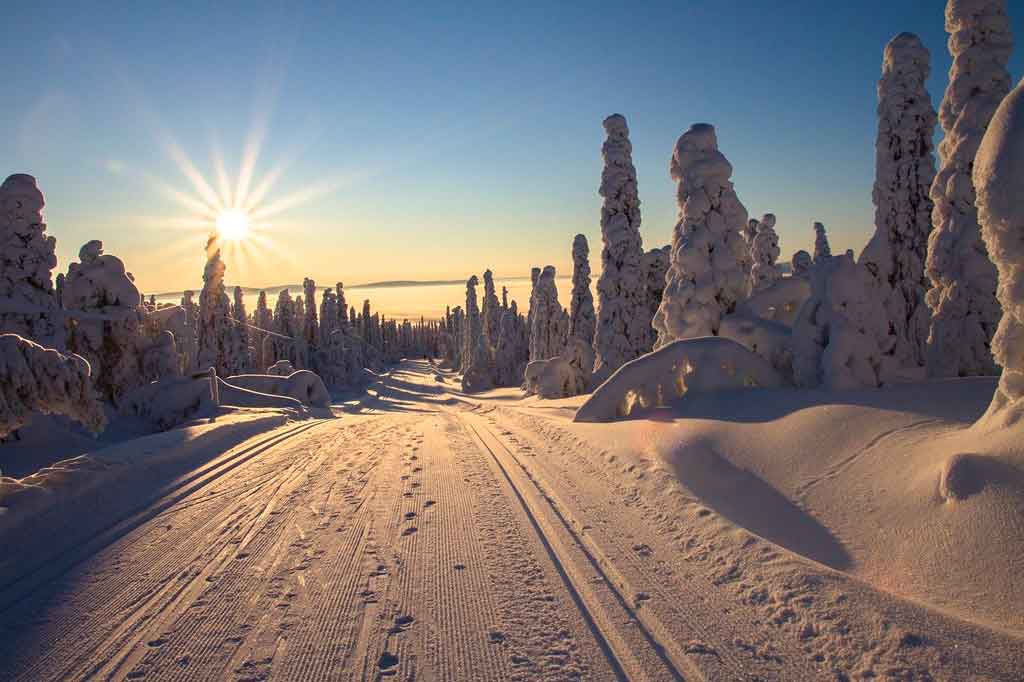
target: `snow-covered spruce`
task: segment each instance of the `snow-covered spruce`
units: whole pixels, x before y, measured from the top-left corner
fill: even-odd
[[[1002,368],[999,384],[983,423],[999,427],[1017,423],[1024,414],[1024,80],[1000,105],[991,120],[974,162],[973,175],[982,237],[998,273],[998,299],[1003,312],[991,346],[995,360]]]
[[[577,234],[574,239],[572,249],[573,264],[572,287],[570,306],[570,326],[569,335],[582,340],[588,345],[592,345],[594,341],[595,327],[595,313],[591,283],[591,272],[589,262],[589,248],[586,238],[583,234]]]
[[[555,280],[556,272],[553,266],[549,265],[544,267],[538,279],[531,304],[531,326],[529,340],[529,361],[549,359],[558,356],[565,347],[565,329],[563,321],[563,310],[559,303]]]
[[[244,303],[244,295],[241,286],[236,286],[233,291],[233,297],[232,316],[235,324],[236,332],[239,337],[239,343],[241,347],[245,349],[245,361],[243,367],[247,369],[255,366],[255,362],[254,351],[250,342],[249,321]]]
[[[658,333],[658,348],[674,340],[715,335],[722,316],[729,313],[744,296],[746,285],[741,259],[747,245],[741,233],[748,222],[747,212],[738,199],[730,181],[732,166],[719,150],[714,126],[699,123],[694,125],[677,140],[670,166],[671,177],[678,183],[677,196],[679,219],[674,229],[671,258],[664,294],[653,324]]]
[[[792,330],[793,373],[796,384],[802,387],[823,386],[830,389],[843,389],[876,387],[897,377],[898,368],[892,360],[891,347],[895,340],[889,333],[888,322],[883,306],[882,285],[866,266],[856,264],[850,255],[845,254],[816,263],[811,275],[811,295],[801,308]]]
[[[823,223],[818,222],[814,222],[813,227],[815,234],[815,238],[813,258],[813,262],[817,264],[824,261],[832,256],[830,247],[825,227]]]
[[[338,315],[339,328],[346,329],[349,327],[348,310],[345,294],[342,282],[336,282],[335,291],[337,297]]]
[[[463,364],[462,369],[463,376],[462,381],[463,390],[470,392],[478,392],[493,387],[493,377],[490,365],[490,355],[482,326],[482,319],[477,304],[476,287],[480,281],[474,274],[466,282],[466,306],[467,314],[463,332],[462,353]]]
[[[812,256],[805,250],[798,250],[791,258],[791,267],[792,275],[798,277],[804,277],[808,276],[813,264]]]
[[[0,186],[0,333],[9,332],[58,348],[64,348],[64,324],[59,312],[59,302],[54,293],[51,272],[57,263],[54,237],[46,235],[46,225],[43,221],[42,212],[45,202],[34,177],[26,174],[12,174]]]
[[[303,284],[305,317],[303,321],[303,337],[308,345],[314,346],[318,344],[319,332],[319,325],[317,313],[316,294],[316,288],[315,281],[310,278],[305,278]]]
[[[482,317],[482,332],[487,342],[488,347],[492,349],[497,345],[500,323],[502,312],[496,293],[492,271],[488,269],[483,273],[484,290],[481,313]]]
[[[607,136],[602,148],[604,166],[599,193],[603,198],[601,213],[602,247],[602,271],[597,283],[598,300],[597,323],[594,345],[597,356],[595,372],[597,381],[601,381],[626,362],[646,352],[650,338],[646,300],[646,285],[641,268],[643,250],[640,232],[641,217],[636,174],[631,156],[632,152],[627,123],[623,116],[614,113],[602,122]]]
[[[1005,0],[949,0],[946,9],[946,30],[950,34],[948,43],[953,59],[947,88],[938,112],[944,135],[939,147],[940,167],[929,193],[934,204],[932,220],[934,228],[929,238],[926,271],[933,287],[926,293],[932,316],[926,359],[929,376],[940,377],[993,374],[997,371],[989,346],[1001,313],[996,296],[997,270],[988,258],[978,223],[972,172],[975,156],[991,117],[1012,86],[1006,66],[1013,46]]]
[[[776,261],[781,252],[778,243],[778,236],[774,229],[776,221],[774,214],[768,213],[763,216],[761,220],[757,222],[756,233],[750,244],[750,256],[752,264],[750,272],[750,282],[749,289],[752,295],[768,288],[781,278],[782,274],[776,265]]]
[[[671,244],[666,246],[653,248],[644,252],[641,262],[641,267],[646,285],[646,294],[648,342],[644,349],[645,353],[652,350],[657,340],[657,333],[653,325],[653,321],[661,302],[666,284],[666,278],[671,258]]]
[[[762,358],[736,342],[725,338],[705,337],[673,341],[646,355],[627,363],[598,388],[577,411],[574,422],[602,422],[629,415],[638,408],[648,408],[658,406],[691,392],[758,387],[777,387],[783,385],[782,377]]]
[[[898,365],[909,367],[923,366],[931,314],[924,299],[929,285],[924,270],[933,204],[928,195],[935,173],[932,141],[936,119],[925,84],[930,72],[930,54],[915,34],[901,33],[892,39],[885,47],[881,78],[878,84],[878,132],[876,142],[876,176],[873,191],[875,209],[875,232],[860,255],[859,262],[868,266],[884,285],[884,305],[895,342],[891,352]]]
[[[502,315],[497,344],[495,348],[494,359],[495,384],[499,386],[516,386],[521,384],[523,379],[523,371],[522,358],[524,354],[522,347],[522,336],[518,328],[520,321],[516,303],[513,301],[510,307],[504,311]]]
[[[198,360],[200,367],[213,367],[219,376],[229,376],[243,371],[246,363],[246,349],[242,344],[238,329],[232,319],[229,302],[224,283],[225,265],[221,259],[219,245],[215,234],[210,234],[206,245],[207,261],[203,274],[204,283],[199,302],[199,320],[197,328],[198,346]]]
[[[49,349],[15,334],[1,334],[0,339],[0,438],[4,438],[28,422],[32,413],[64,415],[82,424],[93,433],[101,432],[106,426],[105,413],[94,392],[89,376],[90,369],[87,361],[76,355],[64,355],[53,349]]]

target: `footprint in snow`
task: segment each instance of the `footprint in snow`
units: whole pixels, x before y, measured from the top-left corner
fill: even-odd
[[[402,536],[408,536],[417,532],[418,529],[416,527],[412,526],[413,527],[408,527],[402,531]]]

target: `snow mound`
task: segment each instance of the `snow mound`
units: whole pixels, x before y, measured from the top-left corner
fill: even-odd
[[[269,367],[266,372],[268,375],[281,376],[288,376],[296,371],[289,360],[283,359],[285,360],[279,360]]]
[[[248,390],[253,392],[294,398],[303,404],[318,407],[329,407],[331,399],[328,390],[319,376],[308,370],[298,370],[287,376],[263,375],[251,374],[226,377],[225,381],[232,386]]]
[[[589,389],[595,358],[593,348],[582,339],[575,337],[570,337],[567,347],[559,356],[545,360],[533,361],[528,364],[525,373],[524,391],[529,395],[537,395],[544,399],[558,399],[583,394]]]
[[[648,408],[666,405],[670,401],[689,393],[753,387],[777,387],[783,385],[783,378],[766,360],[734,340],[717,337],[702,337],[675,341],[626,364],[595,390],[591,397],[578,409],[574,422],[611,421],[618,417],[629,416],[637,408]]]
[[[106,425],[106,417],[92,387],[88,362],[78,355],[63,355],[55,350],[46,348],[14,334],[2,334],[0,338],[0,437],[4,437],[29,421],[32,412],[47,414],[61,414],[77,421],[94,433],[102,431]]]
[[[209,375],[203,374],[198,376],[170,377],[141,386],[126,395],[119,407],[119,411],[123,414],[141,418],[157,431],[165,431],[193,419],[214,414],[217,406],[212,394]]]

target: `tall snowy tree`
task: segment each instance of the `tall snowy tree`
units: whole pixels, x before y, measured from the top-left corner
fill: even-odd
[[[303,283],[305,316],[304,320],[303,335],[308,345],[313,346],[317,345],[319,337],[319,326],[317,313],[316,294],[316,286],[314,281],[310,278],[305,278]]]
[[[489,348],[494,348],[497,344],[501,314],[500,306],[496,294],[492,271],[488,269],[483,273],[484,291],[482,306],[482,329]]]
[[[572,247],[573,267],[572,281],[573,285],[570,304],[570,325],[569,334],[584,341],[589,346],[593,346],[596,324],[593,297],[591,290],[591,272],[589,262],[589,248],[586,238],[583,234],[577,234],[574,239]]]
[[[49,347],[64,348],[64,327],[53,285],[51,272],[57,263],[55,252],[55,238],[47,235],[42,213],[45,202],[34,177],[26,174],[15,174],[6,178],[0,188],[0,296],[3,307],[0,311],[0,333],[11,332]]]
[[[774,229],[776,222],[775,215],[770,213],[765,215],[757,223],[756,235],[751,243],[750,258],[752,265],[750,273],[750,288],[751,293],[759,292],[769,287],[781,278],[781,273],[776,265],[776,261],[780,253],[777,234]]]
[[[556,269],[549,265],[544,267],[538,281],[531,305],[531,326],[529,340],[529,361],[549,359],[559,355],[565,348],[565,334],[567,330],[564,319],[565,315],[563,308],[559,304],[555,281]]]
[[[246,356],[244,368],[249,369],[253,364],[251,360],[250,343],[248,324],[248,318],[244,304],[243,291],[240,286],[235,286],[233,293],[233,297],[234,301],[232,309],[232,313],[235,324],[236,331],[239,337],[239,342],[242,347],[246,349]]]
[[[677,198],[679,218],[674,230],[670,263],[664,294],[653,324],[658,333],[658,348],[679,339],[716,335],[722,316],[733,311],[737,302],[744,298],[746,287],[741,257],[746,245],[742,232],[748,221],[747,212],[737,197],[730,179],[733,167],[719,150],[714,126],[699,123],[693,125],[677,141],[670,165],[671,178],[678,183]]]
[[[225,266],[221,258],[220,248],[215,233],[208,237],[206,248],[207,262],[203,272],[204,286],[200,294],[199,305],[198,342],[198,354],[200,367],[213,367],[219,376],[229,376],[243,371],[245,364],[245,351],[236,328],[232,321],[229,301],[224,284]]]
[[[347,331],[349,326],[348,311],[348,307],[342,282],[336,282],[335,292],[337,297],[337,303],[339,319],[339,328]]]
[[[819,222],[814,222],[813,227],[815,234],[815,238],[813,258],[815,264],[821,263],[832,257],[830,246],[824,224]]]
[[[640,229],[641,218],[636,173],[631,156],[632,150],[627,123],[623,116],[614,113],[603,121],[606,137],[602,149],[604,165],[599,193],[604,198],[601,213],[602,243],[602,271],[597,283],[598,297],[597,327],[594,344],[596,355],[595,381],[602,381],[623,364],[643,354],[649,345],[650,333],[646,310],[646,286],[641,269],[643,250]]]
[[[1002,315],[991,346],[996,361],[1003,369],[986,418],[990,425],[997,428],[1018,424],[1024,415],[1024,80],[1000,105],[991,120],[974,162],[973,177],[982,237],[998,271],[998,294]]]
[[[934,204],[932,219],[934,229],[929,237],[926,272],[933,286],[926,296],[933,315],[926,353],[926,363],[930,376],[941,377],[994,374],[997,370],[989,347],[1001,314],[996,296],[997,270],[988,257],[978,223],[972,174],[974,158],[993,113],[1010,89],[1011,81],[1006,66],[1013,46],[1005,0],[949,0],[946,9],[946,30],[950,35],[948,43],[953,59],[947,88],[938,113],[944,136],[939,146],[940,168],[932,184],[930,196]]]
[[[653,248],[644,252],[641,263],[647,290],[646,296],[647,312],[646,318],[648,323],[649,340],[645,348],[645,353],[652,350],[657,340],[657,333],[653,325],[653,321],[661,302],[666,284],[666,276],[669,267],[671,255],[671,245]]]
[[[876,176],[873,192],[875,207],[875,232],[860,256],[859,262],[868,266],[885,286],[885,307],[895,344],[892,349],[893,359],[901,366],[923,366],[931,314],[924,300],[929,285],[924,270],[933,205],[928,192],[936,173],[932,142],[936,118],[925,83],[930,73],[930,54],[918,37],[909,33],[901,33],[889,41],[884,52],[881,78],[878,84],[878,133],[876,141]]]
[[[474,274],[466,282],[466,322],[463,332],[462,355],[463,389],[472,392],[489,389],[493,386],[493,379],[490,367],[490,355],[485,334],[483,330],[483,320],[477,304],[476,287],[480,281]]]

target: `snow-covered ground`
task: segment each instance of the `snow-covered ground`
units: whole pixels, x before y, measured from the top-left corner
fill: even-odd
[[[380,379],[364,398],[334,409],[335,417],[292,422],[284,412],[239,411],[225,429],[217,421],[125,442],[96,454],[106,484],[32,520],[0,522],[0,545],[30,552],[5,552],[0,590],[0,680],[164,679],[231,680],[401,679],[432,680],[834,680],[875,678],[909,680],[1018,680],[1024,665],[1022,561],[1024,474],[991,458],[973,460],[969,426],[989,405],[996,379],[954,380],[868,391],[764,389],[691,395],[668,406],[605,425],[571,421],[584,396],[557,401],[523,398],[515,388],[463,395],[455,376],[411,360]],[[955,454],[958,477],[941,476]]]

